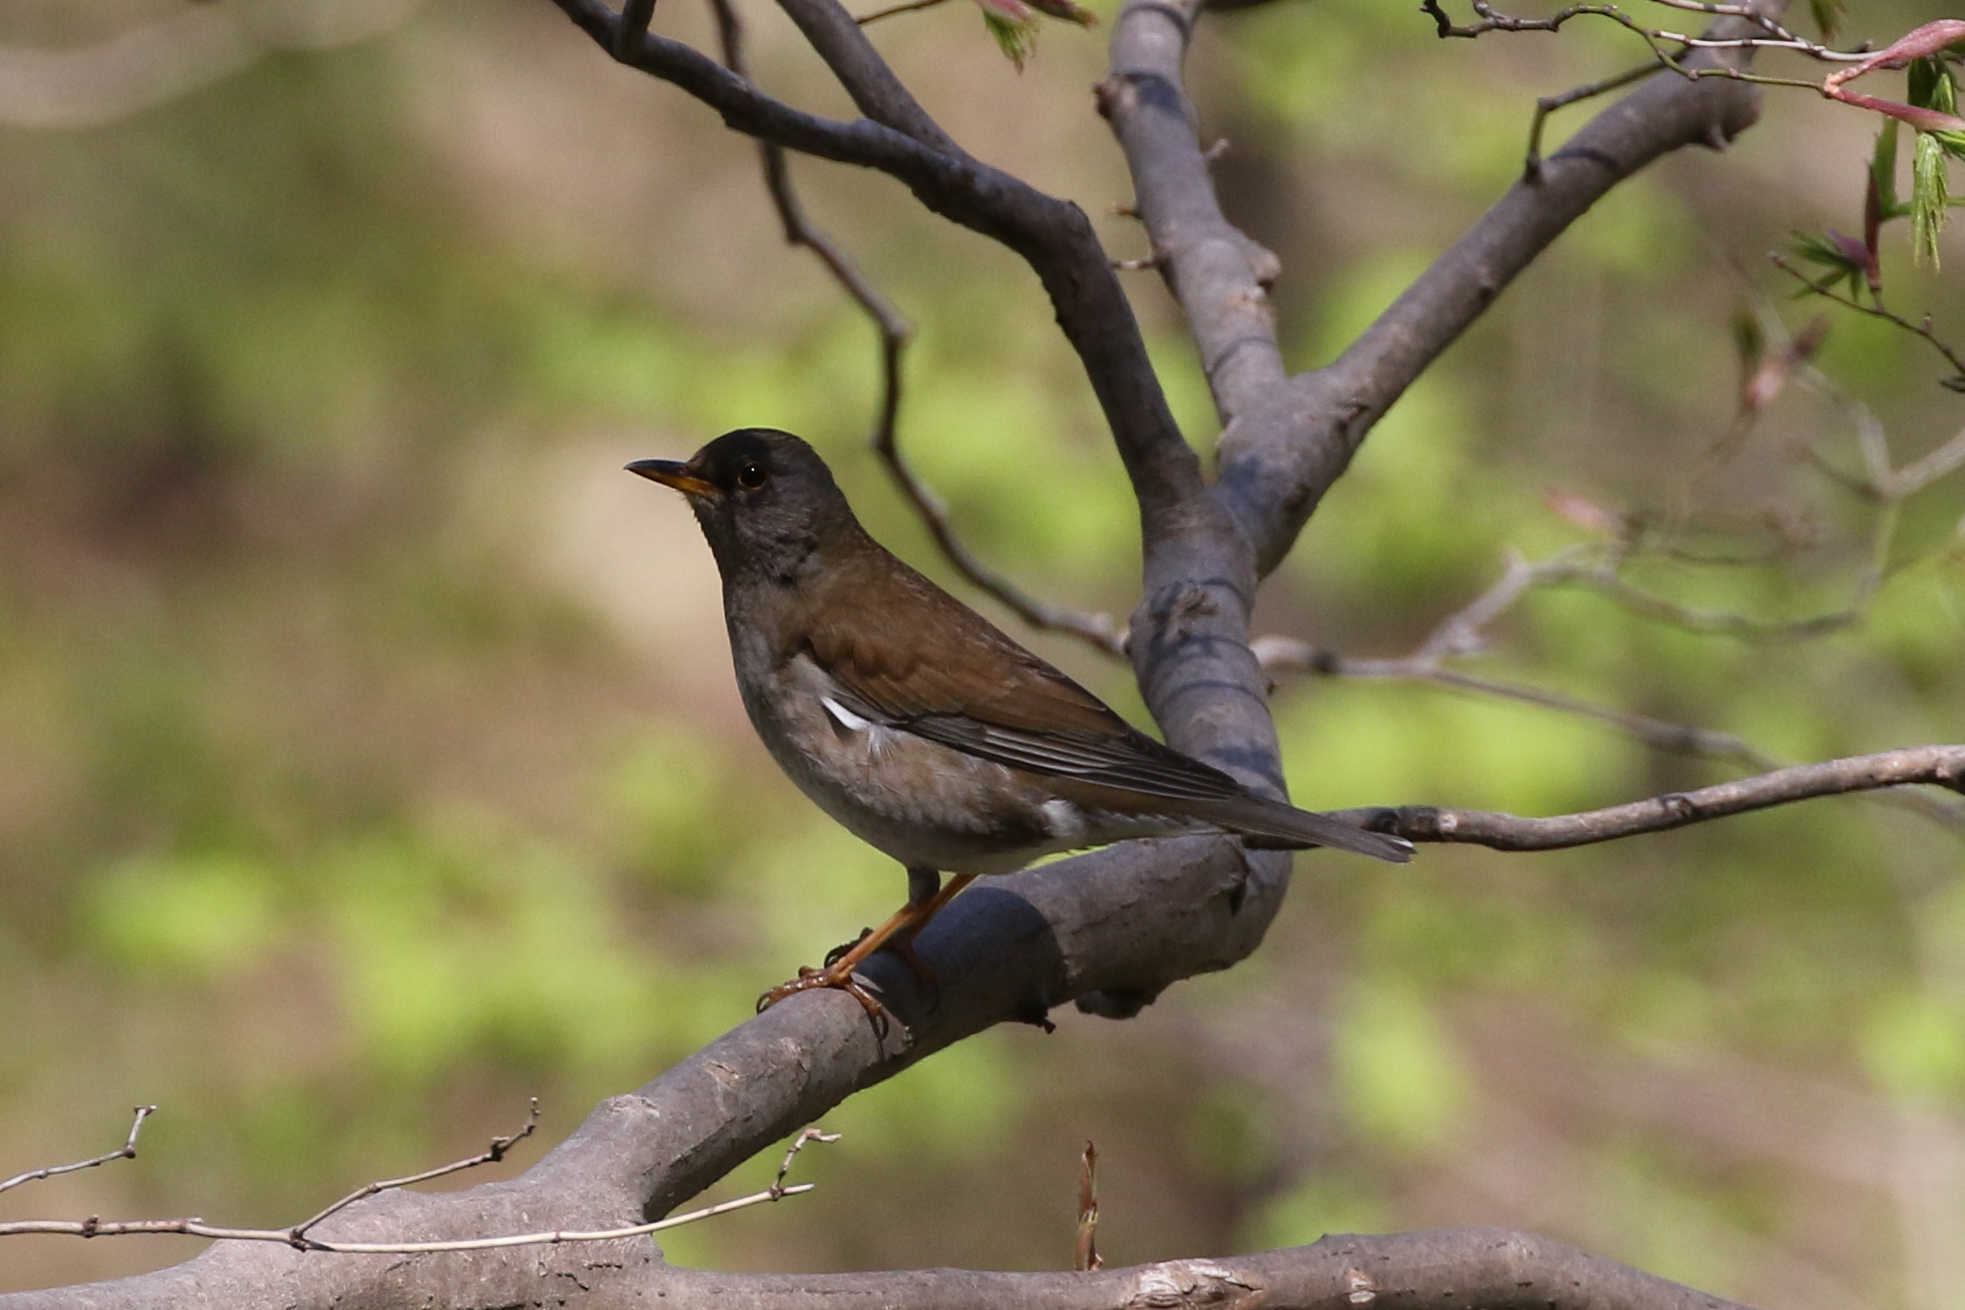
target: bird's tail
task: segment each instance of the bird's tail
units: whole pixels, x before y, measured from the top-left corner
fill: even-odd
[[[1318,846],[1339,849],[1395,863],[1410,862],[1414,846],[1404,838],[1368,830],[1347,820],[1302,810],[1255,795],[1201,802],[1189,802],[1188,812],[1206,821],[1255,839],[1247,844],[1260,849],[1299,849]]]

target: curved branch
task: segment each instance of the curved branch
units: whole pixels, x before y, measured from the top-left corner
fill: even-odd
[[[621,61],[678,87],[717,111],[729,127],[822,158],[874,168],[902,181],[929,210],[1014,249],[1037,272],[1101,404],[1140,504],[1144,534],[1181,529],[1203,489],[1199,464],[1173,419],[1123,290],[1083,211],[954,149],[942,150],[872,118],[846,123],[795,110],[685,44],[649,33]],[[613,53],[620,19],[599,0],[554,0],[603,49]],[[872,77],[861,56],[875,53],[867,46],[852,52],[855,81]],[[807,15],[829,35],[844,41],[823,9]],[[857,26],[840,10],[842,21],[862,43]],[[907,116],[890,105],[880,111],[901,121]]]
[[[864,115],[902,132],[944,155],[968,159],[965,153],[928,114],[880,56],[857,21],[833,0],[779,0],[779,5],[823,59]]]
[[[1506,852],[1562,849],[1671,829],[1802,800],[1920,784],[1938,785],[1965,794],[1965,745],[1929,745],[1793,767],[1683,793],[1674,793],[1609,808],[1548,818],[1525,818],[1502,813],[1423,806],[1348,811],[1345,817],[1417,842],[1478,844]]]
[[[1692,145],[1719,148],[1757,121],[1760,93],[1732,79],[1654,78],[1596,115],[1530,177],[1523,177],[1328,367],[1292,378],[1284,396],[1244,422],[1230,422],[1221,437],[1221,488],[1252,537],[1264,573],[1280,562],[1322,495],[1344,470],[1369,430],[1432,361],[1475,322],[1523,269],[1610,189],[1667,153]],[[1751,50],[1700,51],[1683,61],[1691,68],[1734,68],[1750,57]],[[1724,18],[1711,29],[1716,38],[1730,37],[1746,20]],[[1785,0],[1771,0],[1761,7],[1777,13]]]
[[[1464,332],[1522,269],[1608,190],[1662,155],[1687,145],[1720,146],[1757,117],[1757,92],[1728,80],[1656,79],[1602,112],[1532,176],[1523,178],[1330,367],[1286,379],[1266,289],[1276,275],[1273,259],[1226,222],[1216,200],[1181,82],[1181,66],[1201,0],[1129,0],[1115,24],[1113,74],[1100,99],[1127,155],[1153,246],[1191,327],[1222,421],[1218,493],[1247,533],[1263,574],[1279,563],[1324,492],[1338,478],[1374,423],[1444,348]],[[1698,51],[1684,61],[1692,68],[1736,68],[1750,50]],[[1747,19],[1723,18],[1710,35],[1725,42],[1753,29]],[[1765,0],[1756,11],[1778,15],[1785,0]]]

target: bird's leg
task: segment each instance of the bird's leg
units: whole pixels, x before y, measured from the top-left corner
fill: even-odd
[[[760,1011],[800,991],[824,988],[843,990],[858,1000],[883,1036],[886,1024],[885,1008],[853,977],[854,970],[876,951],[891,943],[927,987],[936,986],[932,973],[912,949],[912,939],[952,896],[971,881],[974,875],[958,875],[944,887],[937,870],[916,866],[908,868],[910,898],[906,904],[879,927],[865,934],[842,953],[836,953],[823,968],[802,967],[798,977],[765,992],[757,1002]]]
[[[932,971],[913,949],[913,940],[939,910],[975,878],[975,874],[956,875],[946,886],[933,891],[917,919],[911,924],[897,929],[888,945],[902,957],[920,982],[931,991],[939,994],[939,985]],[[911,891],[918,890],[914,881],[914,871],[910,870]]]

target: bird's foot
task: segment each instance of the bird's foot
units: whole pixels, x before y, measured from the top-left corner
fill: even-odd
[[[933,971],[913,947],[913,934],[896,934],[884,942],[878,949],[891,951],[901,957],[922,987],[931,995],[939,996],[939,984]],[[872,929],[864,929],[857,939],[833,947],[824,958],[823,964],[828,970],[836,965],[864,941],[871,933]]]
[[[759,1013],[792,995],[807,990],[828,989],[844,991],[858,1002],[867,1014],[877,1040],[884,1041],[890,1029],[890,1020],[885,1008],[854,975],[850,967],[842,968],[835,962],[834,955],[829,955],[825,968],[801,967],[798,977],[769,989],[759,997],[756,1008]]]

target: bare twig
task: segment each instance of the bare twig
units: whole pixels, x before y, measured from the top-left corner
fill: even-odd
[[[1455,25],[1438,0],[1422,0],[1421,10],[1434,19],[1438,37],[1472,39],[1490,32],[1556,32],[1578,17],[1596,17],[1611,20],[1646,39],[1655,49],[1664,43],[1690,49],[1742,49],[1795,51],[1824,62],[1853,63],[1870,58],[1867,51],[1845,52],[1798,36],[1757,5],[1675,3],[1671,0],[1653,0],[1668,7],[1746,21],[1769,33],[1764,37],[1710,38],[1645,26],[1615,5],[1586,3],[1570,5],[1543,19],[1526,19],[1501,14],[1481,0],[1473,5],[1479,20],[1467,25]],[[1821,91],[1820,84],[1782,79],[1776,83]],[[1675,63],[1660,51],[1661,58],[1670,66]]]
[[[46,1167],[26,1172],[0,1183],[0,1194],[30,1182],[101,1166],[118,1160],[135,1158],[138,1138],[144,1121],[158,1109],[155,1105],[135,1106],[133,1121],[124,1144],[118,1149],[90,1159],[63,1165]]]
[[[1601,548],[1585,545],[1533,564],[1511,552],[1502,577],[1472,602],[1440,622],[1410,655],[1391,658],[1356,658],[1321,650],[1297,639],[1271,635],[1258,638],[1251,645],[1269,675],[1291,672],[1350,678],[1421,682],[1459,692],[1538,706],[1605,724],[1657,750],[1699,758],[1737,763],[1768,773],[1788,767],[1736,735],[1620,710],[1547,689],[1472,675],[1446,667],[1446,660],[1484,652],[1488,643],[1487,629],[1533,588],[1583,579],[1594,582],[1615,577],[1614,565],[1587,560]],[[1917,814],[1953,832],[1965,833],[1965,809],[1919,793],[1891,792],[1873,799]],[[1965,432],[1924,459],[1935,467],[1965,464]],[[1673,609],[1674,615],[1716,622],[1720,616]],[[1857,617],[1875,588],[1859,587]],[[1663,606],[1669,603],[1641,596],[1644,605]],[[1772,629],[1757,625],[1752,631],[1763,636]],[[1725,616],[1750,625],[1755,622],[1738,616]],[[1638,594],[1626,588],[1621,599]]]
[[[600,1230],[556,1230],[478,1238],[389,1243],[329,1241],[308,1236],[308,1230],[348,1206],[385,1190],[394,1190],[502,1159],[512,1145],[530,1135],[537,1125],[538,1103],[534,1097],[527,1123],[516,1133],[494,1139],[485,1153],[411,1176],[372,1183],[352,1193],[299,1224],[284,1229],[255,1229],[211,1225],[196,1217],[157,1220],[105,1221],[93,1216],[83,1221],[28,1220],[0,1223],[0,1237],[35,1234],[76,1236],[86,1238],[143,1234],[177,1234],[213,1240],[281,1243],[300,1250],[348,1254],[411,1254],[612,1241],[647,1235],[814,1190],[815,1184],[785,1185],[785,1178],[795,1157],[808,1141],[833,1142],[839,1136],[808,1127],[791,1144],[771,1186],[756,1193],[640,1225]],[[126,1149],[90,1161],[24,1175],[7,1185],[91,1166],[134,1154],[135,1126]],[[151,1109],[139,1108],[137,1126]]]
[[[797,1156],[809,1142],[830,1143],[838,1141],[841,1135],[837,1133],[827,1133],[815,1126],[808,1126],[799,1133],[789,1145],[777,1171],[771,1188],[766,1190],[782,1195],[789,1194],[785,1186],[785,1180]]]
[[[1928,314],[1921,324],[1912,321],[1881,303],[1867,304],[1837,291],[1831,285],[1823,285],[1778,253],[1769,256],[1775,266],[1804,284],[1810,292],[1863,314],[1889,323],[1924,340],[1940,353],[1953,370],[1961,385],[1965,385],[1965,358],[1936,335]]]
[[[776,1187],[647,1224],[603,1230],[558,1230],[480,1238],[391,1243],[325,1241],[309,1237],[295,1237],[293,1229],[256,1229],[215,1226],[196,1218],[128,1221],[21,1221],[0,1223],[0,1237],[32,1234],[77,1236],[87,1238],[144,1234],[177,1234],[215,1240],[282,1243],[302,1250],[344,1254],[412,1254],[499,1249],[525,1246],[612,1241],[643,1236],[811,1191],[816,1185],[810,1183]]]
[[[906,1],[864,15],[856,16],[855,21],[862,26],[904,13],[919,11],[939,6],[947,0],[904,0]]]
[[[1524,175],[1533,180],[1540,176],[1542,163],[1541,146],[1546,120],[1550,114],[1569,105],[1593,98],[1660,72],[1661,65],[1654,60],[1620,73],[1573,88],[1567,92],[1538,98],[1531,124],[1529,143],[1524,169]]]
[[[1763,770],[1779,769],[1780,763],[1733,735],[1613,709],[1557,692],[1465,674],[1445,667],[1447,659],[1480,653],[1488,647],[1487,629],[1533,588],[1571,579],[1584,546],[1533,564],[1511,551],[1502,577],[1476,599],[1440,622],[1409,656],[1376,659],[1349,657],[1318,649],[1291,637],[1263,636],[1252,644],[1266,672],[1305,672],[1323,676],[1424,682],[1459,691],[1517,701],[1597,720],[1624,731],[1656,749],[1711,759],[1732,761]]]
[[[1580,567],[1553,583],[1571,582],[1592,588],[1632,612],[1696,633],[1728,636],[1747,641],[1777,643],[1805,640],[1854,627],[1862,621],[1872,584],[1862,583],[1852,607],[1795,620],[1765,620],[1728,611],[1706,610],[1669,601],[1634,587],[1607,564]]]
[[[483,1153],[416,1174],[399,1178],[372,1182],[340,1199],[289,1230],[293,1243],[300,1245],[310,1229],[350,1205],[383,1191],[399,1189],[487,1164],[500,1162],[513,1145],[531,1135],[537,1127],[539,1112],[539,1098],[532,1097],[526,1122],[513,1134],[495,1137]]]
[[[1503,813],[1419,806],[1349,811],[1345,817],[1416,842],[1468,843],[1509,851],[1561,849],[1650,833],[1817,797],[1928,783],[1965,793],[1965,745],[1932,745],[1798,766],[1682,793],[1674,793],[1605,809],[1545,818],[1525,818]]]
[[[870,443],[944,555],[966,580],[1010,609],[1032,627],[1074,635],[1106,654],[1123,654],[1125,637],[1110,617],[1052,604],[1029,594],[973,554],[956,533],[944,502],[913,468],[898,443],[898,417],[903,394],[903,357],[914,328],[839,245],[807,217],[793,184],[784,147],[767,138],[758,142],[765,180],[788,243],[810,249],[844,291],[872,321],[880,337],[883,389]],[[719,28],[724,65],[748,79],[740,21],[730,0],[712,0]]]
[[[1289,638],[1265,637],[1257,640],[1257,649],[1265,668],[1348,678],[1423,682],[1457,691],[1538,706],[1605,723],[1661,751],[1767,769],[1779,767],[1778,762],[1735,735],[1610,708],[1558,692],[1461,673],[1411,658],[1374,660],[1350,658],[1318,650]]]

